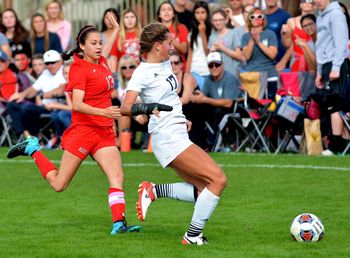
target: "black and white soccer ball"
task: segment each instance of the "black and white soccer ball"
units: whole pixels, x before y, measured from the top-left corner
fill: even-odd
[[[310,213],[304,213],[297,216],[296,216],[292,223],[291,222],[290,232],[293,239],[299,242],[316,242],[322,239],[325,233],[325,229],[323,224],[321,220],[315,215]]]

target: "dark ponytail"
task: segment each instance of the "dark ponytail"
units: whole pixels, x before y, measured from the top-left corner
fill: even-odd
[[[76,47],[63,53],[62,54],[62,59],[65,61],[70,59],[73,54],[78,54],[82,52],[82,49],[81,49],[79,44],[83,44],[84,45],[86,40],[89,33],[94,32],[100,33],[96,27],[92,25],[86,25],[81,28],[76,38]]]

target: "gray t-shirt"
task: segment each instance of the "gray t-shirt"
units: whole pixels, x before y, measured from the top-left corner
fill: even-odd
[[[8,44],[9,43],[8,40],[4,34],[0,32],[0,46],[5,45],[3,44]]]
[[[205,78],[204,85],[202,91],[204,95],[214,99],[233,99],[233,100],[237,99],[240,95],[240,84],[237,78],[229,72],[225,71],[223,77],[218,81],[214,81],[212,76],[210,75]]]
[[[228,31],[224,37],[220,38],[217,32],[214,29],[209,38],[208,46],[209,50],[215,42],[222,42],[224,46],[232,50],[235,48],[234,45],[234,36],[233,31],[232,29],[228,29]],[[225,53],[218,50],[221,54],[223,59],[224,67],[225,71],[227,71],[237,76],[240,62],[234,59]]]
[[[268,72],[268,77],[272,77],[277,76],[277,71],[276,73],[274,61],[264,54],[257,44],[254,44],[254,48],[251,57],[247,62],[245,69],[247,71],[251,71]],[[260,41],[266,46],[273,46],[278,47],[278,43],[277,38],[274,32],[266,28],[260,35]],[[251,36],[249,32],[243,35],[242,40],[242,48],[248,45]]]

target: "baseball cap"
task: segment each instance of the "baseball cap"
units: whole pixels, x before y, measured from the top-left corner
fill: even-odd
[[[212,62],[219,63],[221,64],[223,62],[222,59],[221,54],[218,52],[210,52],[207,57],[207,64],[214,63]]]
[[[7,61],[8,59],[8,58],[5,52],[1,51],[0,52],[0,59],[3,61]]]
[[[44,62],[44,63],[48,63],[60,61],[61,60],[61,56],[57,51],[53,50],[49,50],[45,52],[43,56]]]

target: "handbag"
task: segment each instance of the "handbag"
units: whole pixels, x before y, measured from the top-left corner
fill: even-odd
[[[304,121],[304,129],[302,139],[300,146],[300,152],[304,154],[311,155],[320,155],[323,150],[322,142],[322,138],[320,128],[320,119],[312,120],[305,118]]]
[[[305,107],[305,112],[308,117],[313,120],[321,118],[320,117],[320,109],[319,105],[315,100],[311,99],[310,100],[306,102]]]

